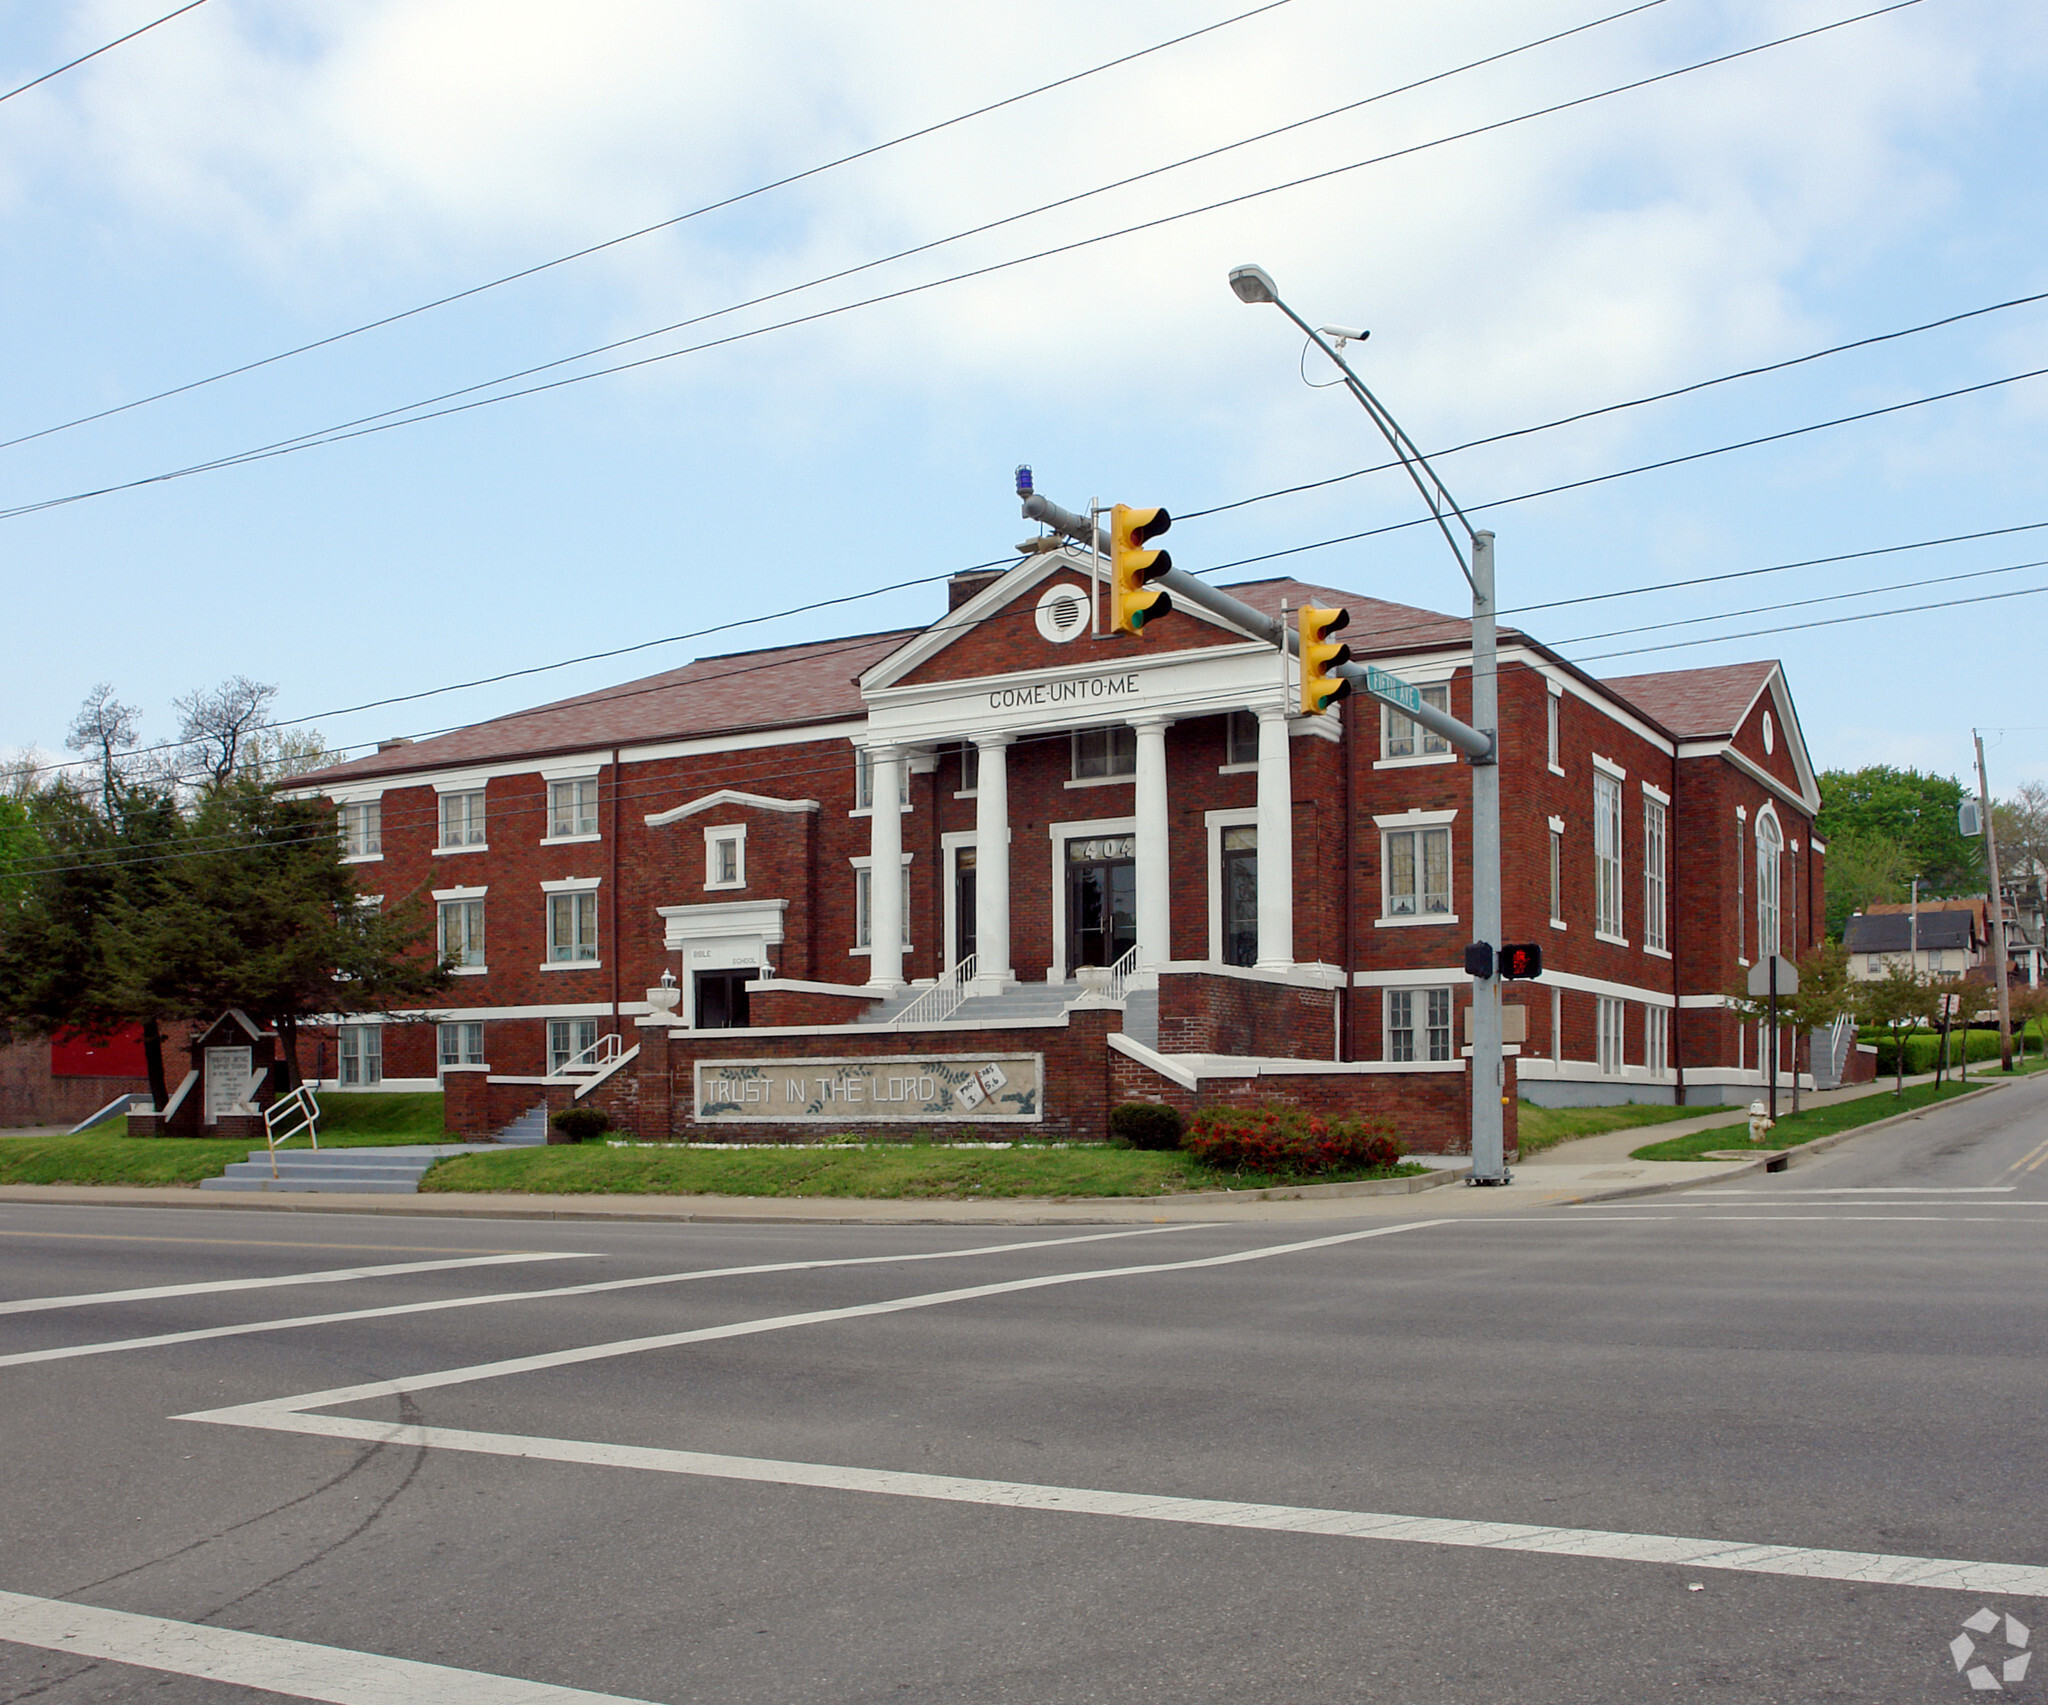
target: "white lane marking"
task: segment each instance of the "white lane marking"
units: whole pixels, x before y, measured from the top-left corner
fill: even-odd
[[[644,1701],[481,1672],[50,1599],[0,1592],[0,1641],[336,1705],[584,1705],[648,1705]]]
[[[1053,1512],[1221,1527],[1658,1564],[1801,1578],[2048,1598],[2048,1569],[2033,1565],[1858,1552],[1784,1545],[1152,1495],[469,1431],[299,1413],[273,1408],[246,1423],[286,1432],[651,1472]]]
[[[2010,1193],[2018,1187],[2013,1185],[1944,1187],[1928,1186],[1835,1187],[1793,1188],[1792,1193],[1803,1196],[1936,1196]],[[1781,1196],[1786,1192],[1756,1189],[1722,1187],[1702,1193],[1713,1196]]]
[[[466,1296],[306,1316],[278,1318],[111,1341],[100,1341],[0,1355],[0,1368],[64,1360],[275,1331],[460,1308],[548,1300],[709,1279],[852,1266],[971,1257],[1186,1230],[1205,1229],[1212,1221],[1001,1244],[954,1250],[852,1258],[831,1258],[662,1274],[534,1290]]]
[[[951,1303],[1065,1285],[1216,1268],[1460,1222],[1440,1220],[1397,1224],[1201,1258],[1044,1275],[845,1306],[597,1344],[177,1416],[172,1418],[240,1425],[251,1415],[307,1410],[505,1377],[685,1345],[946,1305]]]
[[[330,1269],[254,1278],[198,1282],[115,1291],[0,1302],[0,1315],[303,1285],[337,1283],[366,1279],[516,1263],[598,1258],[582,1251],[498,1254],[423,1262]]]

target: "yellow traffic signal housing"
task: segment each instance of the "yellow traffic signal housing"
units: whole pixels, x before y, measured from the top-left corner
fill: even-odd
[[[1172,519],[1165,508],[1138,509],[1118,503],[1111,511],[1112,630],[1137,635],[1146,623],[1172,612],[1171,596],[1163,589],[1150,589],[1148,582],[1168,572],[1173,564],[1167,551],[1144,549],[1147,541],[1167,531]]]
[[[1301,673],[1301,709],[1303,714],[1321,714],[1352,691],[1351,680],[1327,673],[1330,669],[1352,660],[1349,645],[1326,637],[1348,626],[1348,610],[1304,606],[1298,613]]]

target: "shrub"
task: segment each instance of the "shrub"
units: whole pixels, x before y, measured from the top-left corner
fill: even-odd
[[[611,1128],[609,1116],[599,1108],[573,1106],[551,1115],[549,1143],[577,1143],[600,1136]]]
[[[1121,1145],[1136,1149],[1169,1151],[1182,1147],[1185,1123],[1178,1109],[1168,1104],[1148,1102],[1126,1102],[1112,1108],[1109,1115],[1109,1129],[1112,1139]]]
[[[1272,1106],[1258,1109],[1206,1108],[1197,1113],[1181,1144],[1184,1150],[1204,1165],[1221,1171],[1312,1175],[1339,1171],[1392,1169],[1406,1152],[1389,1125],[1360,1119],[1327,1120],[1296,1108]]]

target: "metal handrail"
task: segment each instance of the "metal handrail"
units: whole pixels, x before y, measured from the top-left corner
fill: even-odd
[[[550,1077],[561,1077],[580,1072],[597,1072],[617,1062],[624,1051],[622,1036],[616,1031],[601,1037],[591,1045],[574,1055],[550,1072]]]
[[[1109,968],[1109,974],[1104,993],[1109,1001],[1119,1003],[1123,1001],[1136,970],[1138,950],[1135,944]]]
[[[263,1111],[266,1130],[266,1142],[274,1179],[279,1176],[275,1155],[278,1146],[303,1132],[308,1135],[312,1148],[317,1150],[317,1126],[321,1110],[311,1086],[303,1083]]]
[[[978,954],[971,954],[958,963],[942,978],[888,1022],[891,1028],[897,1028],[945,1022],[967,998],[967,989],[976,976]]]

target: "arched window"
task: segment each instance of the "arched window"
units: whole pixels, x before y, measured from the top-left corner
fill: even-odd
[[[1774,810],[1767,806],[1759,813],[1756,830],[1757,848],[1757,880],[1756,887],[1759,959],[1781,952],[1780,905],[1780,866],[1783,838]]]

